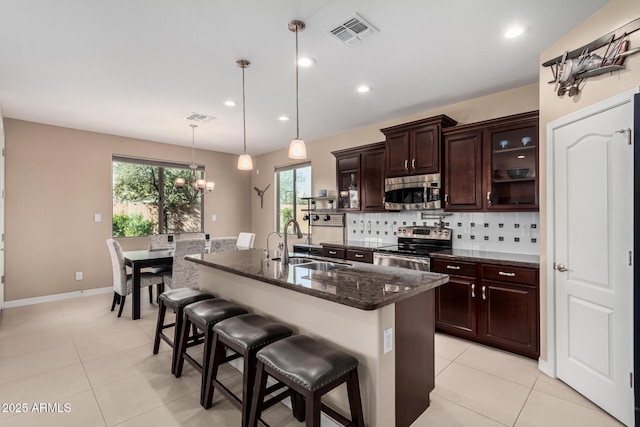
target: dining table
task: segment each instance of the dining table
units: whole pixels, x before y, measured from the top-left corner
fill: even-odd
[[[171,267],[173,263],[173,250],[136,250],[132,251],[123,251],[125,265],[129,266],[132,271],[132,293],[133,297],[132,312],[132,320],[140,319],[140,277],[141,269],[149,267],[155,267],[166,266]]]

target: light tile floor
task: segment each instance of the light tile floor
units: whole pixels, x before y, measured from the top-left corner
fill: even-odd
[[[157,306],[144,301],[141,320],[131,321],[129,301],[122,318],[109,311],[112,294],[106,294],[4,310],[0,319],[0,407],[0,427],[11,426],[203,426],[228,427],[240,425],[240,412],[218,394],[213,408],[204,411],[199,404],[199,375],[186,363],[183,378],[176,379],[169,373],[170,349],[164,342],[158,355],[151,353]],[[412,426],[481,427],[515,426],[519,427],[622,426],[618,422],[566,385],[539,372],[535,361],[444,335],[438,334],[436,338],[436,387],[431,396],[431,406]],[[266,412],[265,419],[272,427],[301,426],[284,405],[278,405]],[[233,367],[225,367],[220,373],[236,392],[241,389],[241,376]],[[59,404],[58,408],[52,406],[46,411],[35,411],[40,403]],[[19,404],[26,404],[26,412],[17,412]]]

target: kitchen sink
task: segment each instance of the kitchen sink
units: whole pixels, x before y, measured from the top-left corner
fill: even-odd
[[[346,268],[351,266],[349,264],[339,263],[326,261],[322,261],[308,260],[312,262],[310,262],[294,265],[294,267],[299,268],[304,268],[314,270],[325,271],[341,269]]]

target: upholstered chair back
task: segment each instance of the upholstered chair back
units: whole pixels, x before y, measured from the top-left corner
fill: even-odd
[[[127,286],[128,283],[124,261],[124,256],[120,243],[113,239],[107,239],[106,243],[108,247],[111,259],[112,266],[113,282],[114,291],[120,295],[127,295],[129,294]]]
[[[196,239],[194,240],[179,240],[175,242],[175,248],[172,273],[169,277],[164,276],[164,283],[173,289],[186,287],[199,288],[199,273],[195,264],[191,262],[184,260],[184,255],[205,253],[205,239]]]
[[[149,250],[163,250],[170,249],[168,238],[169,234],[155,234],[148,236],[149,246]]]

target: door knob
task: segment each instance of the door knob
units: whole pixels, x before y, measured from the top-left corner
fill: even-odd
[[[566,272],[567,270],[566,266],[563,264],[562,263],[558,264],[554,263],[553,268],[558,271],[561,272]]]

